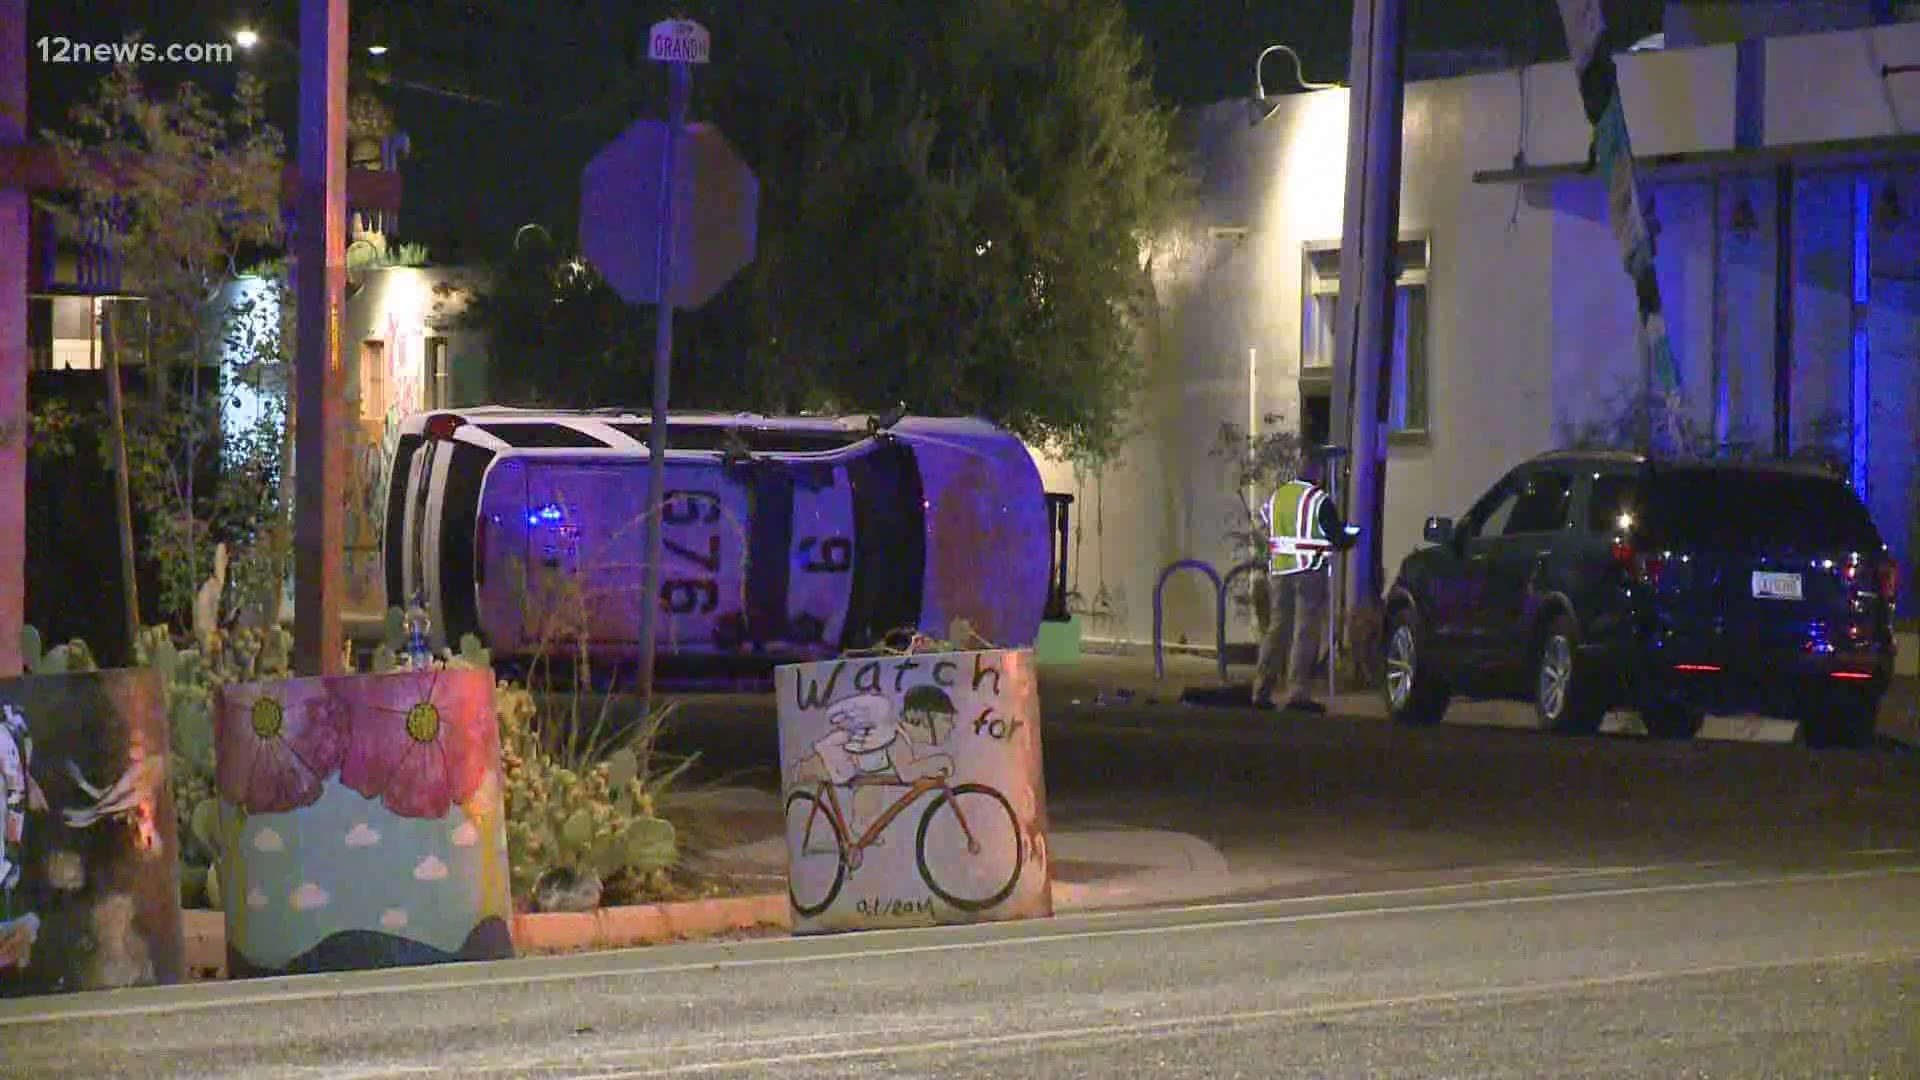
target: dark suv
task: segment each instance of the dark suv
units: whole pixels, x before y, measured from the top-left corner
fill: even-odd
[[[1746,712],[1797,719],[1809,745],[1856,745],[1869,741],[1893,668],[1892,617],[1899,570],[1862,503],[1845,483],[1822,469],[1785,463],[1660,462],[1626,453],[1568,451],[1541,455],[1512,470],[1460,519],[1430,518],[1424,531],[1428,546],[1407,556],[1387,597],[1386,697],[1393,718],[1406,723],[1435,723],[1453,696],[1532,700],[1545,727],[1590,734],[1612,708],[1637,709],[1652,736],[1690,739],[1706,713]]]

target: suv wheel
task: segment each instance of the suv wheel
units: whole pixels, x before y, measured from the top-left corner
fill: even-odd
[[[1571,617],[1563,614],[1555,617],[1541,637],[1536,653],[1534,701],[1538,718],[1548,729],[1573,734],[1592,734],[1598,731],[1605,716],[1605,704],[1592,692],[1591,681],[1578,659],[1578,627]]]
[[[1440,721],[1447,707],[1451,693],[1424,657],[1424,643],[1418,618],[1411,608],[1403,608],[1392,616],[1384,646],[1384,692],[1389,715],[1395,722],[1411,725],[1429,725]]]

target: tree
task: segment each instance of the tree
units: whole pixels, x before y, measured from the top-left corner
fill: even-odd
[[[72,189],[71,196],[52,208],[71,236],[103,221],[127,291],[143,296],[146,365],[139,386],[126,399],[124,479],[145,527],[143,550],[156,572],[159,595],[148,614],[183,623],[220,542],[234,550],[235,599],[265,604],[276,598],[290,553],[291,532],[280,482],[285,456],[286,395],[276,366],[289,327],[275,313],[273,282],[236,307],[228,287],[243,264],[281,242],[284,140],[263,118],[260,84],[243,75],[232,101],[217,102],[189,83],[165,98],[147,92],[136,66],[126,65],[102,80],[94,100],[75,109],[70,133],[49,133]],[[222,428],[222,404],[247,393],[258,403],[253,422],[233,431]]]
[[[902,403],[918,412],[984,415],[1043,447],[1097,454],[1112,448],[1136,386],[1138,323],[1154,300],[1144,267],[1144,244],[1178,207],[1190,181],[1171,140],[1170,117],[1152,98],[1140,43],[1117,0],[977,0],[938,11],[904,0],[846,3],[704,0],[690,14],[724,33],[724,52],[696,80],[696,117],[718,123],[761,177],[760,232],[757,261],[714,304],[677,322],[676,355],[688,358],[675,382],[676,404],[880,411]],[[472,312],[494,343],[493,369],[511,392],[538,388],[565,405],[628,403],[648,385],[652,313],[622,307],[590,271],[574,269],[571,245],[518,252]]]

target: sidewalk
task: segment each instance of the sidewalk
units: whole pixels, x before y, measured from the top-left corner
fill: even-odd
[[[1086,653],[1074,665],[1042,666],[1039,675],[1044,701],[1049,703],[1116,706],[1177,703],[1187,691],[1221,688],[1217,663],[1212,657],[1168,651],[1165,656],[1165,677],[1157,679],[1150,649],[1126,653]],[[1880,710],[1878,729],[1880,736],[1920,749],[1920,678],[1896,676]],[[1701,732],[1704,739],[1769,742],[1792,742],[1798,727],[1793,722],[1746,716],[1710,716]],[[1513,702],[1475,702],[1458,700],[1448,709],[1447,723],[1526,729],[1537,726],[1530,704]],[[1381,693],[1375,690],[1343,692],[1326,701],[1324,679],[1316,690],[1335,718],[1384,721],[1387,712]],[[1636,734],[1642,731],[1631,712],[1611,713],[1602,730],[1608,733]],[[1254,675],[1249,665],[1229,665],[1229,685],[1247,686]]]

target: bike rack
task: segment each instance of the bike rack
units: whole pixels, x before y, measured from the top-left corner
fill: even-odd
[[[1164,679],[1163,606],[1164,586],[1173,575],[1183,569],[1199,570],[1213,583],[1215,596],[1216,654],[1220,679],[1225,684],[1228,676],[1228,663],[1225,651],[1229,589],[1239,577],[1264,567],[1266,563],[1257,559],[1246,561],[1232,568],[1224,580],[1210,562],[1188,558],[1168,565],[1159,575],[1154,594],[1153,642],[1156,679]]]

